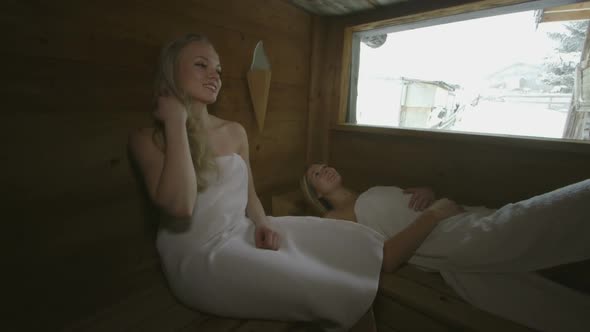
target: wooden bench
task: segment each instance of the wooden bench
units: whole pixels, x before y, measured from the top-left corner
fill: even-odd
[[[103,310],[83,320],[66,327],[63,331],[108,332],[128,331],[133,332],[187,332],[192,331],[231,332],[273,332],[277,331],[302,332],[320,331],[317,327],[311,324],[258,320],[236,319],[205,314],[191,309],[178,302],[171,293],[163,277],[159,282],[155,283],[149,288]]]
[[[392,274],[382,274],[378,294],[373,307],[379,331],[515,331],[534,331],[526,327],[491,314],[477,308],[461,299],[452,288],[448,286],[438,273],[425,272],[410,265],[406,265]]]
[[[530,331],[525,327],[482,311],[465,302],[447,285],[439,274],[424,272],[407,264],[394,274],[382,274],[379,290],[373,306],[378,332],[422,331]],[[146,273],[156,276],[150,287],[65,328],[63,331],[89,331],[93,332],[136,331],[158,332],[173,331],[185,332],[192,331],[217,331],[260,332],[283,331],[300,332],[321,331],[317,325],[309,323],[295,323],[259,320],[236,319],[205,314],[188,308],[177,301],[171,293],[162,272],[157,269]],[[301,215],[302,198],[296,191],[272,197],[273,215]]]
[[[405,266],[393,274],[382,274],[379,290],[373,306],[378,332],[428,331],[531,331],[526,328],[482,311],[461,300],[455,292],[445,284],[440,275],[421,271],[411,266]],[[150,287],[83,320],[69,326],[62,331],[112,332],[119,331],[155,332],[176,331],[180,332],[199,331],[226,332],[232,331],[243,332],[270,332],[274,331],[305,332],[322,331],[317,325],[310,323],[295,323],[259,320],[237,319],[214,316],[193,310],[179,303],[171,293],[163,277]]]

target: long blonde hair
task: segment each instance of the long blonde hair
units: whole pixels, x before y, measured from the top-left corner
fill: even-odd
[[[178,60],[180,52],[190,43],[195,42],[210,43],[205,36],[198,34],[187,34],[166,45],[161,51],[159,64],[156,75],[154,97],[156,99],[160,96],[167,94],[174,96],[185,106],[188,115],[186,123],[187,133],[191,156],[197,180],[197,191],[201,192],[207,188],[208,184],[205,174],[212,171],[217,172],[217,167],[214,161],[213,153],[209,147],[207,136],[204,132],[202,120],[199,116],[195,116],[191,110],[193,103],[192,99],[184,92],[178,84],[177,75]],[[155,120],[155,129],[153,137],[154,143],[165,152],[166,144],[164,132],[164,127],[162,122]]]
[[[331,205],[326,200],[319,198],[316,191],[313,187],[309,182],[307,178],[307,171],[308,167],[307,168],[303,175],[300,181],[300,188],[303,194],[305,201],[311,206],[313,210],[321,216],[325,215],[328,211],[332,209]]]

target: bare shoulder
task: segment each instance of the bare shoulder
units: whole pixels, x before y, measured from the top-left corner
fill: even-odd
[[[226,124],[228,132],[235,138],[238,139],[247,139],[247,134],[245,129],[240,123],[231,121],[227,121],[227,124]]]
[[[212,116],[211,117],[213,120],[213,125],[218,131],[223,132],[224,135],[228,135],[232,139],[241,139],[246,137],[246,132],[244,128],[240,123],[219,118],[220,117]]]
[[[227,121],[225,125],[227,134],[234,143],[241,155],[248,150],[248,140],[247,133],[244,127],[240,123],[231,121]]]
[[[225,130],[228,136],[232,143],[231,143],[237,153],[241,155],[248,164],[249,161],[249,146],[248,142],[247,133],[244,127],[240,123],[231,121],[227,121],[225,125]]]

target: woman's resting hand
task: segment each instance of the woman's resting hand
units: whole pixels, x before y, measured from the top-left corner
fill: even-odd
[[[404,194],[412,194],[409,203],[408,207],[416,211],[422,211],[430,206],[435,200],[435,195],[432,189],[427,187],[415,187],[411,188],[404,189]]]
[[[279,242],[280,238],[278,233],[271,228],[267,223],[261,223],[256,226],[255,231],[255,242],[256,248],[274,250],[278,250],[279,246]]]
[[[424,211],[425,214],[429,213],[434,215],[438,221],[444,220],[445,219],[464,212],[464,209],[453,201],[447,198],[443,198],[434,202],[429,208]]]

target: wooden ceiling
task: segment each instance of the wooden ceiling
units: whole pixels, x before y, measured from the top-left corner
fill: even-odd
[[[288,0],[293,4],[309,12],[322,16],[326,16],[343,15],[376,9],[377,8],[391,5],[397,3],[403,2],[409,0]]]
[[[579,3],[569,5],[561,6],[551,8],[547,8],[542,11],[541,16],[539,22],[569,21],[570,20],[581,20],[590,19],[590,1]]]
[[[397,3],[406,2],[411,0],[287,0],[292,4],[314,14],[322,16],[333,16],[344,15],[368,11],[393,5]],[[590,19],[590,1],[580,1],[578,3],[550,8],[546,8],[540,12],[539,22],[546,22],[570,20]]]

